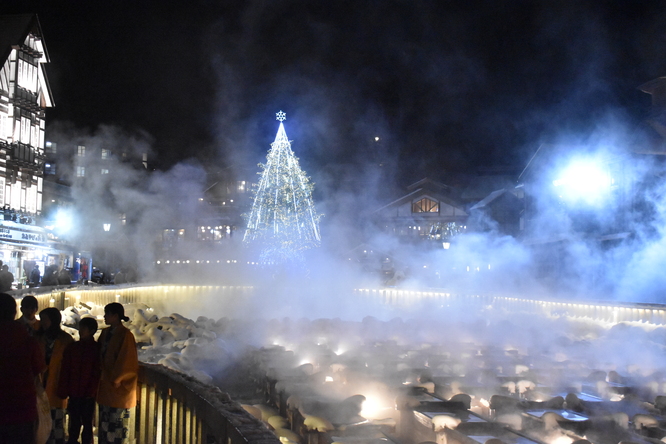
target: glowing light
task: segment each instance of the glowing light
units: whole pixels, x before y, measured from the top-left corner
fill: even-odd
[[[326,376],[325,378],[325,382],[332,382],[334,381],[333,377],[329,376]]]
[[[374,139],[376,142],[380,140],[381,139],[377,136],[376,135]]]
[[[384,406],[378,398],[374,396],[365,396],[366,398],[362,404],[362,409],[360,413],[361,416],[367,419],[381,419],[386,416],[381,413],[393,408],[391,407]]]
[[[610,190],[612,180],[609,173],[600,166],[600,162],[590,159],[572,161],[563,171],[560,178],[553,180],[554,187],[558,188],[558,193],[560,197],[571,202],[582,202],[588,204],[597,204],[601,202]]]
[[[59,209],[55,216],[55,228],[59,233],[64,234],[69,232],[73,227],[74,222],[74,218],[71,212],[63,209]]]

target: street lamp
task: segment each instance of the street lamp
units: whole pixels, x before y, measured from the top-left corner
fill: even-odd
[[[109,232],[111,227],[111,224],[109,223],[104,223],[103,226],[103,228],[105,232]]]

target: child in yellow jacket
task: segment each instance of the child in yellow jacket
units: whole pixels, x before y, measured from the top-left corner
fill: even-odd
[[[39,340],[43,348],[47,366],[47,370],[44,376],[44,388],[49,400],[53,425],[51,435],[47,443],[50,444],[64,444],[65,437],[64,424],[64,418],[67,401],[57,394],[63,355],[65,348],[74,341],[70,335],[61,329],[61,312],[56,308],[50,307],[40,311],[40,330]]]

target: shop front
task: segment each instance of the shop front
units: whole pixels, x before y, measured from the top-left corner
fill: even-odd
[[[67,268],[72,269],[74,265],[74,255],[72,249],[52,239],[48,231],[41,227],[5,220],[0,222],[0,258],[14,276],[14,283],[13,288],[22,288],[28,284],[33,267],[38,266],[42,276],[47,267]]]

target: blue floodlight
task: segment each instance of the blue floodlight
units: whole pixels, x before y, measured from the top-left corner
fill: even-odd
[[[552,182],[560,198],[570,202],[582,202],[589,205],[599,205],[605,200],[611,190],[612,180],[611,176],[608,170],[604,168],[602,162],[586,159],[588,160],[574,160],[562,171],[558,178]]]
[[[68,210],[64,209],[59,209],[55,215],[54,227],[56,232],[60,234],[65,234],[70,231],[73,227],[74,222],[74,218],[72,212]]]

